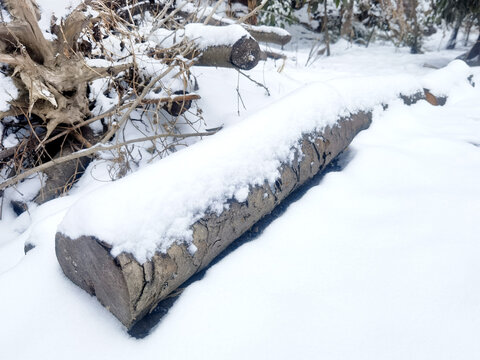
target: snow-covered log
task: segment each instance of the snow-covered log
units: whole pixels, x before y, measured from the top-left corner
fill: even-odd
[[[175,31],[171,31],[163,29],[157,29],[150,34],[149,40],[157,43],[159,48],[166,48],[180,42],[191,42],[193,50],[185,57],[195,60],[195,64],[201,66],[230,67],[238,68],[242,70],[249,70],[255,67],[258,63],[261,57],[261,50],[256,40],[241,26],[237,24],[225,26],[216,26],[195,23],[191,24],[187,24],[183,30]]]
[[[56,250],[57,258],[66,276],[83,289],[93,295],[128,328],[152,310],[162,300],[191,276],[204,268],[229,245],[282,202],[288,195],[327,166],[332,160],[348,146],[358,132],[368,127],[371,121],[371,112],[359,112],[339,120],[337,124],[322,131],[304,135],[300,142],[301,147],[292,154],[294,159],[291,164],[283,163],[278,170],[281,174],[273,189],[268,185],[254,187],[250,190],[246,201],[240,202],[232,200],[230,207],[219,215],[213,214],[202,217],[193,226],[193,241],[196,251],[192,255],[192,249],[184,245],[173,244],[165,254],[157,253],[149,260],[141,264],[130,254],[124,252],[114,258],[110,253],[111,247],[101,239],[90,236],[83,236],[77,239],[72,239],[59,232],[56,236]]]
[[[242,70],[248,70],[252,69],[257,65],[261,58],[261,52],[258,43],[253,38],[245,36],[235,42],[232,46],[226,45],[212,46],[205,48],[197,58],[194,64],[201,66],[230,67],[238,68]],[[195,57],[194,52],[191,56]]]

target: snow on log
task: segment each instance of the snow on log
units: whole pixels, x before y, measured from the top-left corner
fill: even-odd
[[[310,84],[237,124],[215,135],[119,181],[107,185],[83,198],[69,210],[59,227],[56,236],[56,256],[65,275],[84,290],[92,294],[128,328],[132,326],[192,275],[204,268],[221,252],[263,217],[268,214],[293,191],[322,170],[347,147],[358,132],[370,125],[373,107],[390,102],[405,93],[404,100],[415,101],[424,97],[422,84],[413,77],[401,75],[390,77],[377,77],[365,79],[339,79],[321,83]]]
[[[276,27],[266,26],[262,26],[244,25],[244,27],[253,38],[259,42],[270,43],[280,45],[285,45],[290,42],[292,37],[289,32],[283,29]]]

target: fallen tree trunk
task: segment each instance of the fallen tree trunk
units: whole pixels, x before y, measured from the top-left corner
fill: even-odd
[[[175,44],[189,44],[189,49],[186,53],[185,58],[193,60],[194,65],[203,66],[208,66],[236,68],[243,70],[249,70],[255,67],[261,58],[261,51],[258,42],[253,38],[249,34],[243,27],[237,24],[226,26],[215,26],[196,23],[186,24],[182,31],[172,31],[168,33],[168,37],[172,37]],[[150,31],[149,40],[157,43],[156,53],[161,54],[166,50],[164,40],[167,34],[162,30],[157,29]]]
[[[273,190],[268,184],[251,189],[247,201],[241,203],[234,201],[220,216],[212,215],[205,216],[193,225],[193,242],[198,250],[192,255],[185,245],[174,245],[169,248],[166,254],[158,253],[150,260],[141,265],[129,254],[122,253],[115,258],[111,256],[109,245],[96,238],[85,236],[73,240],[60,233],[56,234],[56,252],[58,260],[65,274],[76,284],[91,294],[95,294],[101,303],[110,311],[128,328],[152,310],[162,300],[191,276],[205,267],[230,244],[244,233],[263,217],[268,214],[292,192],[323,169],[340,153],[348,146],[358,132],[368,127],[371,121],[371,112],[360,112],[339,120],[335,126],[326,128],[322,133],[306,134],[301,140],[300,150],[295,151],[295,160],[290,164],[283,164],[279,170],[281,175]]]
[[[251,70],[257,65],[261,58],[261,51],[257,42],[252,38],[245,36],[235,42],[232,46],[228,45],[212,46],[205,48],[198,53],[198,50],[193,52],[187,57],[192,59],[196,57],[195,65],[202,66],[229,67],[238,68],[242,70]]]

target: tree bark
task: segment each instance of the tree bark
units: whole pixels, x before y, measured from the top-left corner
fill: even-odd
[[[346,4],[346,7],[344,16],[344,20],[341,27],[341,36],[351,41],[353,37],[353,12],[354,0],[348,0]]]
[[[248,11],[251,12],[256,8],[257,4],[257,0],[248,0]],[[255,13],[254,15],[250,17],[247,19],[247,23],[252,25],[256,25],[258,21],[257,19],[257,15]]]
[[[324,0],[324,13],[323,20],[324,24],[323,24],[325,40],[326,48],[327,52],[327,56],[330,56],[330,42],[328,24],[327,4],[327,2],[328,1]]]
[[[476,42],[472,48],[466,55],[465,61],[466,61],[468,65],[473,66],[480,66],[480,33],[479,35]]]
[[[453,50],[456,46],[457,36],[465,15],[461,13],[457,13],[455,24],[450,38],[447,44],[446,49]]]
[[[91,157],[86,156],[80,158],[71,160],[46,170],[43,172],[47,177],[47,178],[40,191],[34,200],[35,203],[42,204],[48,201],[56,198],[67,192],[84,172],[86,168],[91,160]],[[57,154],[56,158],[71,154],[76,151],[70,147],[64,147],[61,152]]]
[[[255,26],[244,26],[245,30],[247,30],[253,38],[259,42],[275,44],[283,46],[290,42],[292,37],[287,31],[281,30],[283,31],[278,31],[278,28],[263,27]]]

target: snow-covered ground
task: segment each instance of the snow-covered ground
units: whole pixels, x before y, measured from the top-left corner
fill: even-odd
[[[472,359],[480,357],[480,286],[478,282],[480,240],[480,87],[466,86],[453,87],[445,107],[434,107],[423,101],[410,108],[395,100],[386,112],[375,112],[372,126],[357,137],[347,151],[348,162],[342,171],[328,174],[253,241],[240,247],[208,270],[204,278],[188,287],[158,326],[144,340],[133,339],[115,318],[93,298],[72,284],[62,273],[54,254],[54,234],[69,208],[99,185],[94,179],[108,175],[99,163],[68,196],[51,201],[16,218],[7,206],[0,226],[0,358],[9,360],[52,359],[129,359],[133,358],[202,359]],[[291,49],[287,63],[268,61],[248,74],[268,86],[272,96],[266,97],[265,90],[228,69],[195,68],[201,87],[199,104],[209,127],[224,125],[227,130],[286,95],[309,83],[348,80],[368,81],[369,77],[404,75],[420,78],[434,71],[430,66],[444,66],[462,51],[435,51],[411,56],[406,49],[372,45],[367,49],[340,43],[333,47],[333,57],[320,59],[306,68],[309,48]],[[35,243],[37,247],[23,256],[24,242]],[[236,91],[237,81],[245,108],[241,105]],[[476,68],[474,80],[480,85],[480,71]]]

